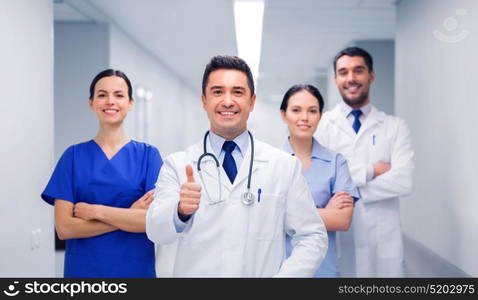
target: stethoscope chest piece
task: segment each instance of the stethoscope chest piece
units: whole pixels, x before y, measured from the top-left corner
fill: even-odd
[[[197,165],[197,169],[206,194],[209,199],[209,204],[212,205],[223,202],[222,195],[222,190],[221,186],[222,182],[221,177],[220,166],[219,161],[214,154],[207,152],[206,145],[206,141],[209,131],[207,131],[204,137],[203,146],[204,153],[198,158]],[[212,199],[204,182],[201,169],[201,162],[204,158],[208,156],[213,159],[216,166],[217,171],[218,183],[218,193],[219,197],[217,201]],[[247,186],[247,192],[244,193],[242,197],[242,203],[248,206],[254,203],[256,197],[250,191],[252,172],[253,163],[254,159],[254,141],[251,133],[249,131],[248,133],[250,140],[251,154],[248,177]]]
[[[242,199],[242,203],[246,205],[250,205],[254,203],[255,199],[255,196],[249,191],[248,191],[244,193]]]

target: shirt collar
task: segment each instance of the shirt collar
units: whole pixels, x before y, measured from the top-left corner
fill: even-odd
[[[345,118],[347,118],[350,114],[353,109],[353,108],[348,105],[343,101],[341,101],[340,104],[340,109]],[[368,103],[360,108],[360,109],[362,112],[364,118],[366,118],[370,113],[372,109],[372,105],[370,101],[369,103]]]
[[[221,150],[222,152],[222,147],[224,143],[226,140],[222,137],[216,134],[212,131],[210,129],[209,134],[210,141],[212,148],[213,152],[216,156],[220,156]],[[238,136],[233,140],[236,144],[237,146],[236,148],[242,156],[244,158],[244,154],[247,150],[249,143],[249,139],[248,130],[246,130]]]
[[[318,159],[329,162],[333,159],[329,151],[324,147],[314,138],[311,139],[313,140],[311,158],[314,159]],[[284,144],[283,149],[283,150],[292,155],[295,156],[294,150],[293,149],[290,143],[290,137],[289,137]]]

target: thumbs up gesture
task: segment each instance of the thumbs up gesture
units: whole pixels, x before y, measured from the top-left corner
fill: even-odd
[[[201,186],[196,183],[193,174],[193,170],[191,165],[187,165],[186,170],[187,182],[182,184],[180,188],[180,199],[178,207],[179,217],[184,221],[199,208],[200,199],[201,195]]]

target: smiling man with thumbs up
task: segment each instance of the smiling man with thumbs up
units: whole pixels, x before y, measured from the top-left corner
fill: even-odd
[[[210,121],[210,129],[201,141],[183,151],[172,154],[165,160],[156,185],[155,199],[148,210],[146,221],[146,231],[149,238],[161,248],[171,244],[175,245],[175,255],[169,256],[159,255],[159,268],[166,264],[171,267],[169,272],[156,272],[160,275],[181,277],[310,277],[315,273],[327,250],[327,234],[323,223],[317,211],[305,179],[302,175],[300,162],[294,157],[254,138],[247,128],[248,115],[253,111],[256,98],[251,70],[243,60],[234,56],[216,56],[211,59],[204,72],[202,90],[202,104]],[[291,235],[293,248],[291,255],[285,259],[285,235]]]

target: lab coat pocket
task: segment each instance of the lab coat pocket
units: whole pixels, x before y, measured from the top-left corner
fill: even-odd
[[[273,240],[283,231],[283,227],[285,208],[283,197],[274,194],[262,193],[257,200],[252,206],[249,225],[250,231],[255,239],[262,240]]]
[[[371,143],[370,160],[372,163],[379,162],[387,162],[389,163],[391,159],[390,155],[391,151],[391,147],[389,139],[386,136],[385,132],[377,132],[371,136]]]

